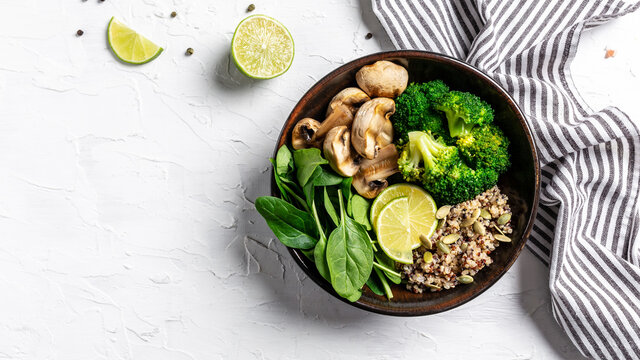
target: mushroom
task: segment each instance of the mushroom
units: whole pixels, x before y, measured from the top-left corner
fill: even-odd
[[[353,178],[353,185],[357,192],[362,196],[370,199],[374,198],[383,190],[388,186],[387,178],[392,175],[398,172],[398,153],[394,144],[389,144],[382,148],[376,158],[372,160],[365,159],[360,164],[360,168],[358,172]]]
[[[360,156],[351,151],[350,132],[348,127],[343,125],[343,126],[333,127],[326,136],[323,145],[323,152],[324,156],[328,161],[331,168],[339,174],[345,177],[352,177],[358,172],[359,168]]]
[[[388,98],[380,97],[371,100],[362,105],[356,114],[353,122],[351,138],[354,149],[361,155],[368,159],[374,159],[380,149],[393,142],[393,129],[392,124],[389,118],[395,111],[395,104],[393,100]]]
[[[355,114],[358,107],[370,99],[368,95],[360,89],[356,87],[350,87],[344,89],[334,96],[331,101],[327,109],[326,117],[330,116],[333,110],[339,105],[343,105],[347,106],[352,114]]]
[[[408,73],[405,68],[390,61],[382,60],[370,65],[363,66],[356,74],[356,81],[360,88],[372,98],[377,97],[385,97],[394,98],[400,95],[406,89],[408,81]]]
[[[320,147],[320,143],[314,139],[315,135],[320,127],[321,123],[311,118],[304,118],[295,125],[292,134],[292,145],[295,150],[313,147]]]

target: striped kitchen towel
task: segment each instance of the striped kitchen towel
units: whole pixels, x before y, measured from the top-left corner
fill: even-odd
[[[600,359],[640,359],[640,224],[639,207],[640,157],[640,127],[614,106],[594,112],[582,99],[576,90],[570,75],[570,66],[583,31],[638,9],[640,3],[631,4],[615,0],[372,0],[373,10],[398,49],[422,49],[446,54],[468,62],[485,72],[510,92],[523,111],[536,139],[542,168],[541,205],[528,245],[530,250],[550,267],[550,287],[554,317],[582,353],[588,357]]]

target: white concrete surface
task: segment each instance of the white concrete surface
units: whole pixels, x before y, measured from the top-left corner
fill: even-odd
[[[479,298],[455,310],[435,316],[415,318],[396,318],[367,313],[332,298],[301,273],[256,213],[251,201],[268,191],[270,154],[282,123],[297,100],[317,79],[344,62],[391,46],[371,12],[368,0],[298,1],[255,0],[256,12],[272,15],[287,25],[296,39],[296,60],[287,74],[271,81],[250,81],[229,64],[228,49],[232,33],[250,1],[164,0],[87,0],[0,0],[0,359],[369,359],[426,358],[461,359],[577,359],[580,355],[555,323],[550,311],[546,268],[526,251],[505,277]],[[637,29],[640,13],[585,34],[574,69],[578,85],[593,105],[617,104],[639,119],[640,42]],[[139,67],[126,66],[115,60],[105,45],[105,29],[110,16],[116,16],[167,48],[155,62]],[[616,57],[604,60],[605,46],[616,50]],[[189,46],[196,50],[192,57],[182,55]],[[77,29],[86,31],[83,37],[74,36]],[[370,41],[363,38],[368,31],[375,35]],[[168,17],[173,9],[179,14],[174,20]]]

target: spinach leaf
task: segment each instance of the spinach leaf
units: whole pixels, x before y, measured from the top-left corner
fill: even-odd
[[[280,241],[286,246],[299,249],[311,249],[316,245],[318,232],[314,220],[310,214],[298,209],[284,200],[275,197],[267,196],[256,198],[255,205],[257,210],[265,219],[268,225]]]
[[[298,182],[303,189],[314,173],[319,166],[329,162],[323,158],[322,158],[320,149],[314,148],[310,148],[308,149],[301,149],[297,150],[293,153],[294,163],[297,170],[297,176]]]
[[[367,231],[373,229],[369,220],[369,211],[371,205],[369,201],[360,195],[354,194],[351,198],[352,218],[353,216],[354,220],[364,226]]]
[[[353,178],[349,177],[351,178],[344,178],[340,186],[341,189],[347,202],[347,214],[352,217],[351,208],[351,202],[352,194],[351,187],[353,179]]]
[[[321,166],[317,168],[320,169],[320,173],[315,177],[313,182],[315,186],[331,186],[341,184],[344,178],[337,174],[331,170],[326,169]]]
[[[276,155],[275,164],[276,173],[281,176],[286,177],[294,169],[294,165],[293,158],[291,152],[287,146],[288,145],[282,145],[279,149]]]
[[[373,251],[365,229],[358,223],[346,216],[345,211],[343,198],[340,190],[338,190],[340,210],[340,225],[330,234],[327,245],[326,254],[327,261],[330,272],[332,286],[337,293],[351,301],[357,300],[359,296],[358,292],[368,279],[371,273],[373,265]]]
[[[330,272],[327,261],[326,256],[326,250],[327,240],[325,235],[321,227],[315,203],[314,201],[311,208],[312,208],[313,216],[320,233],[320,238],[314,249],[313,255],[315,264],[318,271],[323,278],[330,282],[331,281]]]
[[[339,219],[334,206],[330,198],[326,187],[323,188],[324,194],[324,206],[327,213],[334,223],[336,227],[339,226]]]
[[[307,182],[303,187],[303,193],[309,207],[311,207],[311,205],[314,201],[315,195],[315,187],[314,182],[317,177],[321,175],[322,169],[319,167],[317,167],[313,174],[312,174]]]
[[[380,296],[384,295],[384,292],[376,280],[377,276],[377,272],[372,272],[371,275],[367,281],[366,284],[369,288],[373,292],[377,295],[381,295]]]
[[[375,254],[375,258],[377,262],[387,268],[391,269],[395,269],[395,262],[390,258],[382,251],[377,251]],[[383,271],[384,275],[391,281],[395,284],[401,284],[401,277],[396,273],[392,273],[388,271]]]
[[[385,276],[381,270],[377,268],[374,268],[374,271],[382,284],[384,291],[386,295],[389,300],[393,298],[393,294],[391,289],[387,281]]]
[[[357,290],[347,296],[345,296],[346,299],[352,302],[354,302],[358,300],[361,296],[362,295],[362,291],[361,289],[357,289]]]

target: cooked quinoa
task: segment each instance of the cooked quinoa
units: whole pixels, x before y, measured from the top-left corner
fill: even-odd
[[[413,251],[413,264],[401,265],[402,277],[406,280],[407,289],[419,294],[426,290],[437,291],[453,288],[459,283],[458,276],[465,275],[474,276],[478,271],[494,262],[489,255],[501,244],[493,235],[501,233],[493,227],[498,227],[507,236],[512,233],[511,220],[502,225],[498,225],[498,218],[504,214],[511,214],[511,210],[508,204],[508,197],[500,192],[499,188],[495,186],[471,200],[456,205],[451,208],[449,213],[430,239],[433,245],[431,251],[422,246]],[[476,209],[487,210],[482,214],[491,219],[479,216],[476,221],[480,224],[475,227],[481,233],[484,225],[484,235],[475,232],[473,225],[463,227],[466,218],[471,218]],[[442,241],[444,237],[451,234],[461,234],[458,240],[448,245],[450,251],[447,255],[436,244]],[[425,263],[424,254],[427,250],[432,253],[432,261]]]

